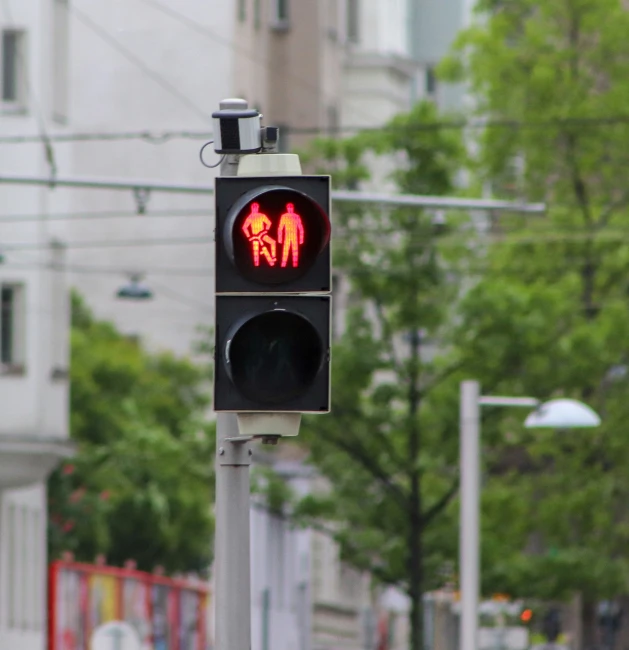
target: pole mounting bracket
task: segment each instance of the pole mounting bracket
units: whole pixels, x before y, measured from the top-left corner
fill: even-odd
[[[253,438],[249,436],[238,436],[225,438],[219,441],[218,456],[218,461],[220,466],[250,466],[252,462],[252,450],[248,443]]]

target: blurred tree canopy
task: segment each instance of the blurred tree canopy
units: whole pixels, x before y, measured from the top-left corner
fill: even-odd
[[[432,211],[361,206],[334,208],[335,269],[350,300],[342,335],[333,349],[333,410],[331,416],[308,419],[304,428],[312,460],[328,480],[331,491],[306,498],[296,510],[307,520],[330,521],[346,560],[407,591],[414,603],[412,648],[420,647],[420,592],[442,581],[440,569],[457,559],[458,386],[461,378],[478,378],[485,394],[577,398],[590,404],[605,420],[599,429],[562,431],[524,430],[522,410],[490,409],[483,410],[483,592],[556,599],[583,592],[585,618],[597,600],[627,592],[629,524],[625,505],[629,497],[629,450],[624,423],[628,420],[629,356],[629,193],[624,171],[628,156],[629,14],[618,0],[572,0],[562,3],[516,0],[508,3],[484,0],[477,7],[483,18],[460,36],[453,53],[441,66],[442,79],[465,83],[475,98],[478,114],[490,122],[485,128],[446,129],[433,106],[421,103],[377,132],[364,133],[347,140],[315,141],[309,164],[314,171],[331,173],[336,187],[382,185],[372,170],[388,168],[393,188],[405,193],[454,194],[456,173],[465,165],[473,172],[469,187],[489,187],[495,197],[548,203],[547,214],[439,215]],[[463,153],[462,136],[471,144],[472,158]]]
[[[72,307],[71,359],[71,435],[78,448],[78,454],[55,471],[49,479],[50,557],[57,557],[64,551],[72,551],[78,560],[92,562],[99,553],[105,554],[109,563],[119,565],[130,559],[135,560],[141,570],[151,570],[159,565],[170,572],[207,570],[211,559],[213,520],[212,516],[214,429],[204,418],[209,392],[209,368],[164,352],[150,353],[137,342],[122,334],[110,323],[97,320],[79,297],[73,294]]]
[[[488,480],[484,506],[484,582],[518,594],[560,599],[580,590],[590,611],[596,600],[627,592],[629,573],[629,519],[624,505],[629,497],[629,448],[627,444],[629,331],[629,189],[626,181],[629,129],[626,107],[629,99],[629,11],[619,0],[571,0],[559,3],[517,0],[508,3],[482,0],[476,9],[482,19],[460,35],[451,56],[440,66],[443,78],[468,84],[481,114],[490,121],[487,127],[472,134],[479,144],[475,167],[480,179],[491,184],[494,194],[506,198],[547,201],[549,211],[542,217],[498,216],[489,223],[489,247],[478,282],[461,305],[461,356],[485,384],[501,378],[498,387],[502,393],[540,397],[565,396],[587,401],[604,419],[600,429],[557,432],[524,432],[515,415],[500,416],[501,424],[484,438],[487,462],[496,470]]]
[[[456,384],[450,379],[459,372],[459,362],[449,351],[450,321],[460,290],[453,280],[467,251],[459,244],[441,246],[448,229],[443,215],[416,208],[389,208],[356,204],[335,207],[333,218],[334,269],[339,279],[335,301],[348,294],[343,336],[333,346],[332,414],[306,419],[302,432],[313,462],[328,481],[331,490],[310,495],[296,505],[296,515],[314,526],[329,522],[345,560],[371,573],[382,582],[399,586],[409,595],[412,605],[411,648],[422,648],[422,590],[438,585],[449,562],[456,554],[456,509],[451,506],[458,489]],[[436,122],[439,116],[431,103],[420,103],[408,114],[398,116],[380,132],[368,132],[347,140],[317,140],[304,160],[314,171],[331,173],[335,187],[355,187],[359,182],[388,183],[402,193],[441,195],[455,193],[454,179],[466,159],[459,132],[442,130],[420,131],[417,127]]]

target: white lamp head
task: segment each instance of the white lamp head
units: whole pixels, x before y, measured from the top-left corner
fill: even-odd
[[[595,427],[600,425],[601,421],[597,413],[591,408],[579,401],[570,399],[555,399],[542,404],[533,412],[529,414],[524,423],[526,428],[553,428],[557,429]]]

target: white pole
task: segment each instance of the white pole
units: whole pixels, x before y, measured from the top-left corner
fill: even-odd
[[[478,634],[479,569],[480,565],[479,548],[479,521],[480,459],[479,446],[480,424],[480,387],[477,381],[470,380],[461,382],[460,405],[460,463],[461,485],[460,514],[460,536],[459,543],[460,565],[459,569],[460,577],[461,609],[459,650],[477,650]]]
[[[239,431],[236,413],[217,413],[216,505],[215,556],[215,606],[216,650],[250,650],[251,646],[250,526],[250,475],[251,449],[247,442],[235,442],[227,439],[239,437]],[[221,167],[221,176],[237,175],[237,156],[226,156]],[[221,102],[221,109],[233,107],[229,101]],[[235,108],[244,108],[239,103]],[[246,102],[240,100],[246,109]]]

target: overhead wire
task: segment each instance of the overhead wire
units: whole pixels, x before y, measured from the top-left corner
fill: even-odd
[[[117,141],[142,140],[154,144],[161,144],[172,139],[202,139],[211,138],[213,134],[208,131],[167,131],[156,133],[152,133],[149,131],[130,131],[126,132],[60,133],[49,135],[50,139],[60,143],[67,142],[96,141]],[[16,144],[37,142],[39,137],[35,135],[9,135],[0,137],[0,144]]]
[[[56,263],[37,260],[33,262],[17,263],[10,261],[3,263],[0,267],[0,274],[3,268],[8,268],[19,270],[51,270],[61,272],[67,272],[79,274],[111,275],[120,276],[128,275],[130,271],[126,268],[120,267],[86,265],[79,263]],[[209,267],[205,268],[167,267],[142,267],[142,271],[141,275],[162,276],[171,277],[171,276],[194,277],[213,277],[213,270]]]
[[[411,243],[423,244],[434,242],[436,247],[459,247],[466,244],[493,245],[503,245],[508,246],[521,245],[593,241],[597,243],[608,243],[623,242],[629,238],[629,228],[609,228],[594,234],[587,229],[581,231],[570,228],[565,231],[512,233],[506,234],[481,234],[473,233],[469,236],[465,234],[443,235],[436,238],[431,235],[406,236]],[[215,239],[214,235],[196,235],[198,236],[108,240],[73,240],[59,242],[67,249],[91,249],[95,248],[183,246],[214,243]],[[31,250],[47,250],[52,245],[48,242],[0,242],[0,249],[4,252]],[[371,234],[397,234],[396,230],[390,227],[385,230],[363,228],[361,232],[367,231]],[[338,232],[333,240],[341,243],[350,239],[351,232]]]
[[[629,115],[617,115],[615,116],[583,117],[570,117],[541,120],[488,119],[480,120],[444,120],[410,126],[384,125],[376,127],[353,126],[349,125],[330,128],[314,127],[298,127],[284,126],[280,131],[290,134],[302,135],[335,134],[369,132],[403,132],[414,133],[441,130],[490,129],[545,129],[555,127],[564,127],[595,128],[629,123]],[[49,134],[49,140],[57,142],[141,140],[155,144],[160,144],[177,139],[204,139],[213,137],[210,131],[168,130],[160,132],[140,131]],[[15,144],[36,142],[40,140],[39,135],[17,134],[16,135],[0,136],[0,144]]]
[[[76,3],[65,3],[67,11],[74,15],[78,20],[90,29],[102,40],[126,59],[131,62],[143,72],[146,76],[150,78],[161,87],[175,97],[204,121],[211,122],[211,117],[206,110],[200,107],[164,77],[149,66],[139,57],[125,47],[106,30],[101,26],[95,22],[84,12],[76,7]]]
[[[64,248],[71,249],[125,247],[168,246],[194,245],[212,243],[215,239],[211,236],[199,236],[195,237],[189,237],[175,238],[171,237],[154,239],[139,239],[79,241],[61,242]],[[0,244],[0,249],[5,252],[9,252],[15,250],[30,250],[49,249],[52,245],[48,242],[35,242],[13,243],[9,243]]]
[[[30,213],[0,214],[0,223],[12,223],[46,221],[71,221],[75,220],[84,221],[107,219],[129,219],[138,218],[142,219],[151,218],[213,218],[213,209],[204,210],[198,209],[175,209],[171,210],[163,209],[147,211],[143,214],[130,211],[84,211],[57,213]]]
[[[174,290],[161,283],[157,284],[151,277],[150,285],[155,287],[160,294],[167,298],[205,312],[208,316],[214,313],[214,309],[210,303],[203,302]],[[80,269],[81,273],[89,272],[110,274],[110,270],[105,271],[97,267],[93,268],[87,267],[74,267],[70,264],[49,264],[9,265],[11,268],[37,270],[46,270],[65,273]],[[488,265],[477,264],[469,265],[458,273],[468,279],[482,276],[495,270]],[[408,268],[378,268],[378,274],[386,276],[394,277],[400,274],[408,274]],[[432,304],[437,305],[444,303],[444,298],[442,294],[433,293],[433,296],[425,295],[421,302],[426,305]],[[576,271],[574,263],[567,263],[561,267],[553,266],[553,271]],[[618,300],[611,298],[600,302],[599,306],[605,304],[614,304]],[[154,305],[151,301],[140,301],[138,305]],[[355,270],[349,275],[360,276],[362,271]],[[120,269],[115,272],[116,276],[124,275],[125,271]],[[455,268],[448,271],[451,280],[453,280]],[[374,269],[364,269],[365,273],[374,273]],[[146,275],[153,275],[147,271]]]

